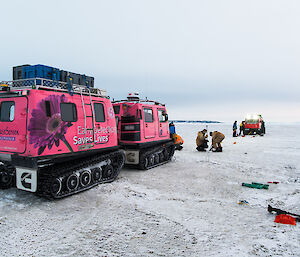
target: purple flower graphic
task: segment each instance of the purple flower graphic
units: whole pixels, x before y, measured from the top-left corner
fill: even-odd
[[[50,151],[54,143],[58,147],[61,139],[72,153],[73,151],[70,145],[67,141],[65,137],[67,130],[72,124],[69,122],[62,121],[61,118],[60,103],[64,103],[67,102],[65,95],[51,95],[46,98],[42,100],[37,104],[37,108],[32,111],[32,116],[30,119],[29,128],[28,126],[29,134],[29,143],[34,144],[34,148],[38,148],[38,155],[42,154],[47,146]],[[46,101],[50,102],[49,103],[50,108],[46,108]]]

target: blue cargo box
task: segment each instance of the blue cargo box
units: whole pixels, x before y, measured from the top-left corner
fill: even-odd
[[[70,78],[72,79],[72,83],[82,85],[87,85],[90,87],[94,87],[94,77],[92,77],[80,74],[75,73],[62,70],[61,69],[60,74],[61,81],[66,82],[68,81],[68,78]]]
[[[90,87],[94,87],[94,77],[87,76],[82,74],[79,74],[62,70],[60,70],[56,68],[44,65],[39,64],[35,65],[30,65],[26,64],[26,65],[17,66],[13,67],[13,80],[20,79],[39,78],[43,78],[56,81],[68,82],[68,79],[71,78],[74,84],[85,85]]]
[[[43,65],[38,64],[38,65],[27,66],[23,67],[23,69],[24,79],[31,78],[42,78],[59,81],[60,79],[60,73],[59,69]]]
[[[13,67],[13,80],[17,80],[24,79],[24,67],[27,67],[31,65],[28,64],[24,64],[26,65],[17,66]]]

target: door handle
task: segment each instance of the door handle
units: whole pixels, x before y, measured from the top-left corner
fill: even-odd
[[[148,127],[148,124],[146,124],[146,127]]]

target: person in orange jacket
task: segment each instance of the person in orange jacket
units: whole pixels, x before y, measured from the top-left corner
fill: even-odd
[[[179,150],[179,151],[183,149],[182,143],[183,145],[184,141],[178,134],[174,133],[173,135],[172,133],[172,138],[175,144],[175,150]]]

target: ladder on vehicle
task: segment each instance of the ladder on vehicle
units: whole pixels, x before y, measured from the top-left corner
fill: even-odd
[[[80,149],[84,149],[93,148],[95,145],[95,126],[94,111],[94,107],[92,101],[91,93],[89,88],[87,88],[89,93],[89,103],[85,103],[84,98],[84,96],[81,88],[80,87],[80,92],[83,110],[84,118],[84,130],[85,140],[84,145],[82,145],[78,148]],[[91,143],[90,141],[89,143],[87,134],[89,135],[88,131],[92,131],[92,137],[93,139]],[[92,119],[92,128],[88,128],[87,122],[87,118],[90,119]],[[87,115],[85,106],[87,106],[90,105],[91,115]]]

